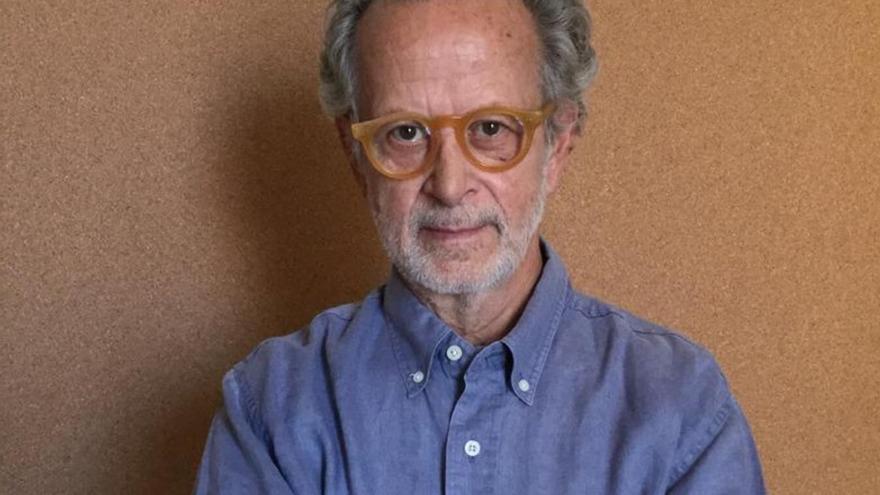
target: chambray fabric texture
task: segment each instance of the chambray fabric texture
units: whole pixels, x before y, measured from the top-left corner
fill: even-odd
[[[716,362],[708,352],[683,337],[573,290],[560,258],[542,242],[543,272],[516,326],[502,339],[479,349],[465,341],[416,299],[396,274],[358,304],[337,307],[321,313],[305,329],[265,341],[223,377],[223,406],[214,417],[197,477],[195,494],[402,494],[764,494],[760,464],[749,427]]]

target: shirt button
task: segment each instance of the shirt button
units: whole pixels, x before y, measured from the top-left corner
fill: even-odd
[[[479,442],[472,440],[465,443],[465,451],[468,456],[472,457],[476,457],[480,453],[481,447]]]
[[[416,384],[423,382],[425,377],[424,373],[420,371],[415,372],[411,374],[411,378]]]
[[[528,381],[524,379],[520,379],[518,383],[518,388],[523,392],[528,392],[530,388],[530,385]]]
[[[447,349],[446,354],[447,358],[453,361],[457,361],[461,358],[463,354],[462,349],[456,345],[452,345]]]

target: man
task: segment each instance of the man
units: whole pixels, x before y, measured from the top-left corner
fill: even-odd
[[[748,425],[712,357],[689,340],[572,290],[560,259],[537,235],[546,197],[557,188],[573,140],[578,136],[584,114],[583,93],[595,69],[587,14],[578,0],[335,0],[322,59],[322,99],[337,126],[353,172],[365,196],[394,269],[390,280],[360,303],[327,310],[301,331],[264,342],[224,378],[224,406],[213,420],[195,493],[362,494],[661,494],[764,493],[760,468]]]

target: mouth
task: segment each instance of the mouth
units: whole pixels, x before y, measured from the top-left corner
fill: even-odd
[[[479,225],[474,227],[460,226],[426,226],[422,227],[422,232],[432,240],[449,242],[456,241],[467,240],[480,234],[489,225]]]

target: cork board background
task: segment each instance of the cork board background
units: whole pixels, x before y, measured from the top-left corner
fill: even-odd
[[[388,272],[369,219],[336,145],[331,123],[320,115],[316,93],[316,60],[324,0],[240,2],[104,1],[54,2],[3,0],[0,11],[0,494],[189,494],[223,373],[262,339],[301,327],[320,309],[360,298]],[[591,117],[560,192],[552,202],[544,234],[563,256],[578,287],[689,335],[716,353],[750,419],[773,494],[874,494],[880,489],[880,226],[880,4],[875,0],[591,1],[601,72],[591,95]]]

